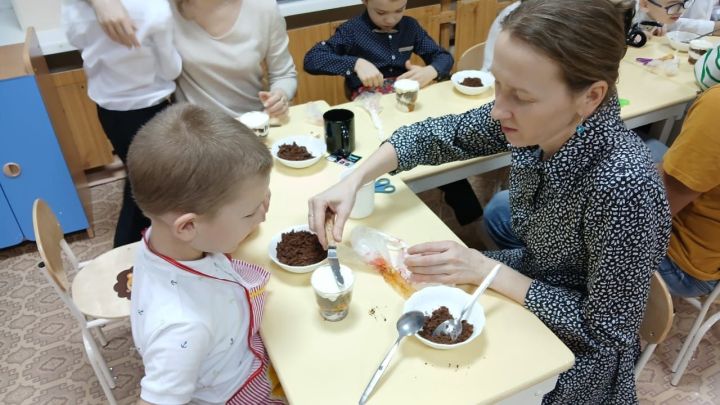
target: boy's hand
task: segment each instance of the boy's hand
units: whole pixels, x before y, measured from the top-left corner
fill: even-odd
[[[398,80],[403,79],[409,79],[413,80],[418,81],[421,87],[423,87],[427,85],[435,79],[438,75],[438,73],[432,65],[424,66],[414,65],[408,60],[405,65],[408,71],[397,78]]]
[[[130,48],[136,47],[139,48],[140,44],[136,36],[136,27],[134,23],[130,18],[124,5],[118,0],[91,0],[91,4],[95,11],[98,22],[106,34],[114,41]]]
[[[268,92],[264,91],[260,91],[258,95],[264,107],[266,113],[271,117],[281,117],[288,113],[289,103],[287,97],[283,91],[279,89],[275,89]]]
[[[381,87],[383,84],[383,74],[379,71],[375,65],[364,59],[358,58],[355,65],[354,69],[362,83],[366,87]]]

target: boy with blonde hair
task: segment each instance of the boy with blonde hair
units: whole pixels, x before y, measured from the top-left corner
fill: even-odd
[[[145,374],[141,381],[141,403],[183,404],[189,402],[205,404],[284,403],[271,398],[271,384],[267,375],[269,360],[258,331],[263,310],[264,289],[269,274],[261,268],[229,257],[239,245],[265,218],[269,202],[269,176],[273,161],[267,149],[249,129],[225,114],[189,104],[179,104],[170,107],[156,116],[139,131],[130,147],[128,158],[129,177],[137,203],[153,224],[145,233],[137,252],[133,279],[131,323],[134,342],[145,366]]]

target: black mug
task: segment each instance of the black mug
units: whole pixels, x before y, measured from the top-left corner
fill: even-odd
[[[354,115],[352,111],[344,109],[331,109],[324,113],[323,116],[325,127],[325,135],[328,153],[335,154],[345,157],[349,156],[353,151],[355,147],[354,120]]]

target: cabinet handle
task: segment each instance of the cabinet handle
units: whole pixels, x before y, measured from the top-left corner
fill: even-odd
[[[15,178],[13,177],[18,177],[21,173],[21,167],[19,164],[12,162],[8,162],[10,163],[6,163],[3,167],[3,173],[8,177]]]

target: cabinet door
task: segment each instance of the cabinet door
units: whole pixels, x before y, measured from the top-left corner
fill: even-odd
[[[0,189],[0,248],[2,248],[18,244],[24,239],[21,231],[12,211],[9,206],[2,191]]]
[[[52,208],[65,232],[71,232],[88,228],[88,223],[40,94],[33,75],[0,81],[0,166],[11,162],[17,164],[20,172],[13,176],[0,175],[0,184],[25,238],[34,240],[32,221],[32,203],[37,198],[44,198]]]
[[[83,170],[87,170],[109,164],[113,162],[112,148],[97,118],[96,106],[87,95],[87,83],[83,69],[77,69],[49,74],[56,89],[73,138],[78,151],[81,166]]]

